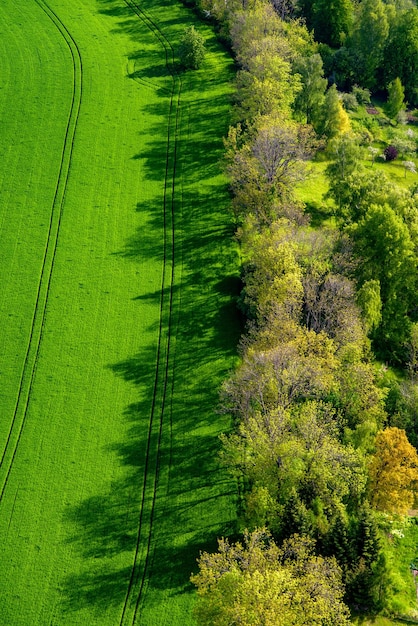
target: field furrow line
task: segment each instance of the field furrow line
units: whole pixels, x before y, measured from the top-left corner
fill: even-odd
[[[25,424],[40,348],[45,321],[47,303],[55,259],[62,216],[65,195],[74,145],[76,128],[81,104],[82,92],[82,63],[80,51],[71,34],[59,18],[44,0],[34,0],[41,10],[46,14],[63,37],[71,55],[73,70],[73,90],[61,155],[59,168],[51,210],[46,244],[42,262],[33,315],[13,415],[0,462],[0,469],[3,475],[0,496],[0,505],[3,498]]]
[[[161,43],[165,53],[166,65],[172,76],[173,80],[169,104],[163,201],[163,267],[161,287],[159,332],[152,402],[149,420],[141,502],[135,551],[131,574],[119,625],[128,624],[134,625],[138,616],[150,562],[152,535],[159,474],[164,415],[170,376],[170,363],[172,348],[173,297],[175,257],[174,201],[175,193],[177,148],[180,116],[181,80],[175,70],[173,47],[157,25],[135,1],[124,0],[127,5],[150,29]],[[133,604],[133,613],[130,619],[128,615]],[[146,531],[145,542],[142,541]]]
[[[174,217],[174,198],[176,174],[176,165],[179,127],[180,113],[180,98],[181,94],[179,89],[177,96],[174,131],[173,154],[173,166],[171,178],[171,198],[168,212],[171,225],[168,229],[169,241],[168,246],[171,250],[171,266],[168,272],[167,284],[165,288],[168,293],[168,303],[167,338],[166,353],[163,365],[164,369],[161,384],[161,404],[158,428],[158,433],[156,467],[152,491],[152,504],[150,514],[150,530],[147,540],[147,547],[146,554],[140,586],[138,591],[132,625],[135,624],[140,605],[147,573],[150,564],[152,531],[155,514],[155,507],[160,466],[160,456],[164,417],[166,409],[167,393],[170,388],[170,366],[172,359],[173,327],[173,310],[175,259],[175,240]]]

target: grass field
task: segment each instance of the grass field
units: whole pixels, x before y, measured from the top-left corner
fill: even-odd
[[[192,624],[193,593],[188,578],[200,549],[214,546],[215,536],[234,530],[235,488],[216,463],[217,434],[228,425],[215,411],[219,384],[234,363],[238,329],[231,295],[237,283],[238,263],[226,210],[228,199],[218,163],[228,122],[231,64],[227,54],[218,47],[209,28],[198,26],[207,37],[208,57],[199,72],[181,74],[173,61],[173,47],[192,16],[179,2],[156,0],[4,0],[0,6],[2,76],[0,94],[2,178],[0,182],[1,372],[0,561],[1,586],[0,623],[8,626],[131,625]]]

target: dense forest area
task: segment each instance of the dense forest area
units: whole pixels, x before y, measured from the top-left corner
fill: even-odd
[[[225,144],[225,166],[232,194],[231,206],[242,253],[242,291],[238,302],[247,326],[240,345],[241,363],[222,389],[222,410],[233,415],[233,431],[222,438],[221,460],[239,481],[242,541],[219,540],[219,553],[200,555],[199,572],[191,578],[198,588],[197,618],[200,624],[336,625],[349,623],[351,613],[417,616],[415,586],[408,566],[398,560],[414,560],[415,490],[418,479],[417,431],[418,371],[418,185],[411,176],[416,172],[417,142],[415,108],[418,104],[418,9],[412,0],[199,0],[191,3],[204,19],[215,21],[220,38],[231,48],[237,65],[233,118]],[[327,185],[319,203],[308,202],[316,183],[315,173],[322,172]],[[394,177],[389,167],[396,160],[405,178]]]

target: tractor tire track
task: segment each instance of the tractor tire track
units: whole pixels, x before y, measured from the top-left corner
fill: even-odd
[[[152,530],[155,517],[155,508],[160,468],[164,413],[166,409],[167,392],[170,386],[170,365],[172,345],[175,251],[174,212],[174,203],[176,180],[176,164],[180,116],[181,80],[175,69],[174,54],[173,47],[154,21],[146,14],[134,0],[123,1],[153,33],[160,42],[164,50],[166,66],[172,77],[172,85],[169,104],[163,199],[163,267],[161,287],[160,312],[155,374],[148,430],[141,501],[135,549],[131,574],[120,619],[120,626],[127,624],[134,626],[139,613],[151,557]],[[144,526],[148,528],[147,536],[143,542]],[[147,500],[149,500],[146,520],[144,519]]]
[[[0,505],[1,505],[24,428],[44,329],[48,296],[54,267],[65,196],[74,145],[76,129],[80,110],[82,94],[82,63],[80,51],[75,40],[56,14],[44,0],[35,0],[36,3],[52,22],[63,38],[70,52],[73,70],[73,83],[72,98],[65,133],[58,174],[50,216],[47,240],[43,257],[34,310],[14,411],[8,434],[0,462],[0,469],[5,471],[0,494]]]
[[[137,75],[136,64],[137,63],[128,61],[127,64],[127,77],[132,79],[139,84],[146,87],[151,90],[162,93],[169,97],[171,96],[171,90],[167,88],[159,86],[150,80],[145,79]],[[130,65],[132,65],[135,71],[130,71]]]

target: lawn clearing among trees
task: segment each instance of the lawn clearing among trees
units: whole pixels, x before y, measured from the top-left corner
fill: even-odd
[[[4,1],[0,9],[5,31],[0,48],[3,70],[0,106],[3,127],[0,144],[4,167],[0,191],[1,264],[3,297],[0,312],[3,344],[0,358],[2,419],[0,429],[2,447],[0,516],[2,600],[0,606],[0,623],[16,626],[39,625],[192,624],[191,607],[195,598],[189,578],[200,549],[212,549],[216,535],[232,532],[235,516],[235,484],[217,467],[218,434],[228,426],[228,420],[215,412],[219,385],[234,363],[237,326],[231,294],[237,282],[237,252],[230,240],[226,185],[218,164],[228,123],[231,62],[208,27],[201,27],[180,3],[119,0]],[[180,74],[174,54],[185,27],[193,24],[204,34],[207,53],[200,71]]]

